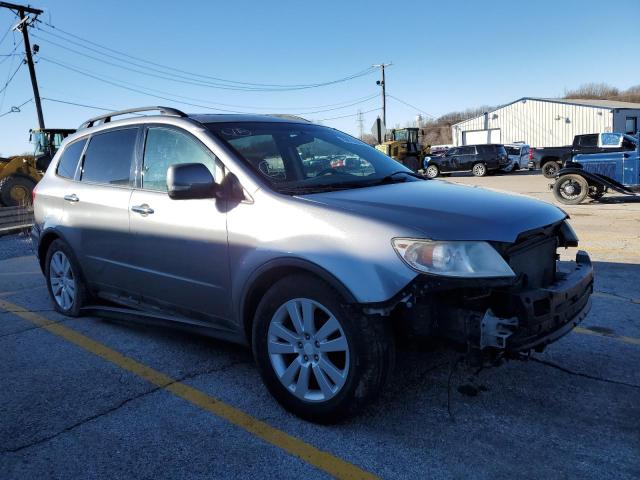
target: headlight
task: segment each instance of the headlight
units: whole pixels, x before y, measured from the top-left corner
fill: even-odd
[[[394,248],[403,261],[412,268],[421,272],[444,276],[474,278],[515,277],[514,273],[509,266],[496,250],[487,243],[482,241],[437,241],[414,239],[396,238],[391,241]]]

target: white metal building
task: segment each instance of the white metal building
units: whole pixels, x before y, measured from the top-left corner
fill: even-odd
[[[633,103],[607,100],[577,99],[550,99],[525,97],[478,116],[452,125],[453,145],[465,145],[489,143],[509,143],[524,142],[534,147],[562,146],[571,144],[575,135],[579,134],[609,132],[621,132],[634,134],[638,132],[640,112],[640,103]]]

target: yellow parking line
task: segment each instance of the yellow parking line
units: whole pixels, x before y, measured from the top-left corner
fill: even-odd
[[[615,335],[603,333],[591,330],[587,328],[580,327],[576,327],[573,331],[577,333],[582,334],[612,338],[629,344],[636,345],[640,345],[640,339],[632,337]]]
[[[210,412],[243,429],[268,443],[277,447],[315,467],[337,478],[362,479],[373,479],[378,477],[325,451],[318,449],[302,440],[269,425],[236,408],[183,383],[177,381],[169,376],[122,354],[74,330],[53,322],[44,317],[29,311],[20,306],[0,299],[0,307],[55,334],[76,345],[122,368],[143,378],[149,382],[168,391],[200,408]]]

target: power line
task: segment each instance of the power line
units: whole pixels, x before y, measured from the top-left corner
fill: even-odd
[[[23,65],[25,63],[21,62],[20,62],[18,66],[15,70],[10,76],[7,80],[2,88],[0,88],[0,93],[4,92],[7,88],[17,73]]]
[[[232,110],[215,107],[210,105],[219,105],[212,102],[203,102],[198,99],[191,97],[187,97],[160,90],[153,89],[121,80],[116,80],[112,78],[82,69],[78,67],[69,65],[48,57],[40,56],[41,60],[54,64],[60,67],[91,78],[104,83],[145,95],[187,105],[228,113],[249,113],[246,111]],[[308,111],[296,112],[296,114],[305,115],[309,115],[342,109],[370,101],[377,95],[373,94],[342,105],[338,107]],[[242,106],[242,108],[251,110],[256,107]],[[296,110],[293,107],[288,110]],[[257,107],[263,109],[266,107]],[[276,110],[282,110],[277,107]]]
[[[374,109],[358,112],[354,114],[345,115],[332,117],[320,119],[316,120],[318,121],[322,121],[338,119],[352,117],[362,114],[373,112],[379,110],[378,108],[374,108]]]
[[[17,106],[10,107],[12,108],[6,112],[0,114],[0,118],[10,114],[13,113],[19,113],[21,108],[27,104],[33,101],[33,100],[34,99],[30,98],[28,100]]]
[[[427,112],[398,98],[390,94],[387,95],[391,98],[392,98],[397,101],[418,111],[434,119],[437,119],[437,117]]]
[[[42,100],[48,101],[80,107],[88,108],[93,109],[105,111],[114,111],[118,109],[100,107],[92,105],[83,104],[59,99],[55,99],[46,97],[42,97]]]
[[[280,91],[297,90],[322,87],[351,80],[371,73],[375,70],[370,67],[359,72],[334,80],[309,84],[277,84],[246,82],[225,79],[217,77],[190,72],[154,62],[116,50],[60,29],[46,22],[39,22],[64,34],[82,41],[82,44],[56,34],[48,30],[39,29],[44,33],[94,52],[117,60],[121,62],[126,63],[149,70],[148,64],[159,67],[165,70],[150,69],[160,73],[189,81],[225,89],[251,91]],[[86,43],[131,59],[147,64],[146,66],[115,56],[87,46]],[[188,77],[195,77],[209,81],[198,80]],[[182,74],[167,73],[168,70]],[[224,83],[212,83],[211,80]],[[43,40],[54,43],[49,39]]]

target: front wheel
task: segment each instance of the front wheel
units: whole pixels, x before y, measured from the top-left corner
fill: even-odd
[[[563,204],[572,205],[576,205],[582,202],[587,196],[589,192],[589,186],[587,181],[582,176],[574,174],[569,174],[559,177],[553,187],[553,192],[556,199]]]
[[[366,317],[361,313],[347,307],[344,297],[326,283],[308,274],[297,274],[282,279],[268,290],[258,306],[253,326],[252,345],[255,359],[262,378],[270,392],[286,409],[303,418],[320,423],[333,423],[356,413],[367,403],[376,397],[384,385],[392,368],[394,356],[394,341],[387,322],[381,317]]]
[[[474,176],[481,177],[486,176],[487,172],[487,169],[485,164],[481,163],[476,163],[472,168],[472,172]]]
[[[426,171],[426,176],[429,178],[436,178],[440,173],[439,168],[435,165],[432,164],[427,166]]]
[[[560,168],[559,164],[557,162],[553,161],[549,161],[543,165],[542,168],[542,172],[545,178],[555,178]]]

